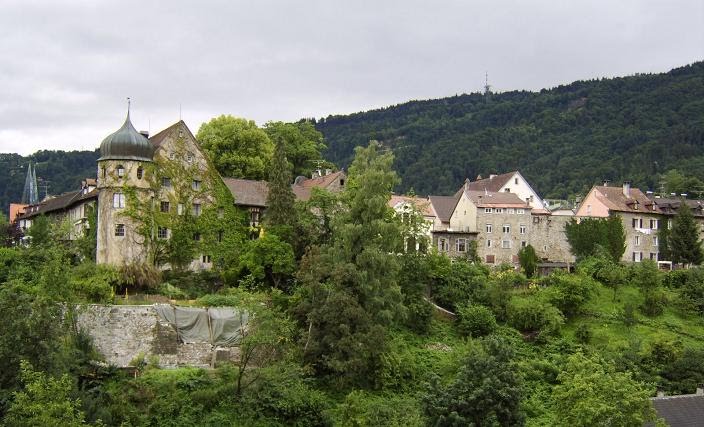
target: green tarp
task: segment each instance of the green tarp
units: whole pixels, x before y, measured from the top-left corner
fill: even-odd
[[[158,304],[155,308],[160,317],[171,325],[177,332],[180,340],[185,343],[201,343],[206,342],[212,345],[229,347],[238,345],[248,321],[248,313],[228,307],[202,308],[178,307],[170,305]]]

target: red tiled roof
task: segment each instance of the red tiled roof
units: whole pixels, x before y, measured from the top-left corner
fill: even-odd
[[[603,203],[610,211],[625,212],[632,212],[636,213],[645,211],[648,212],[648,206],[652,206],[652,203],[640,189],[634,188],[629,189],[630,198],[624,194],[623,187],[617,187],[595,186],[594,189],[596,198]]]
[[[516,194],[503,192],[477,191],[465,191],[465,192],[472,202],[479,207],[507,207],[531,209],[531,206],[520,199]]]
[[[65,193],[54,197],[48,198],[36,205],[31,205],[25,208],[25,210],[23,214],[18,215],[17,219],[24,218],[30,218],[36,216],[66,209],[80,201],[96,198],[98,197],[98,189],[94,189],[84,195],[83,190],[79,190]]]
[[[510,172],[479,180],[472,182],[467,182],[468,186],[467,190],[474,191],[480,191],[499,192],[502,187],[518,172],[516,171]]]

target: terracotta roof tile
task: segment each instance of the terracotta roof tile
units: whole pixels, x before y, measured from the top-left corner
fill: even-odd
[[[470,200],[479,207],[509,207],[531,209],[531,206],[522,201],[516,194],[504,192],[478,191],[465,191]]]
[[[331,173],[327,175],[315,178],[308,179],[300,183],[299,185],[305,187],[310,188],[314,187],[325,188],[328,186],[341,176],[344,177],[345,175],[344,171],[336,171],[338,172]]]
[[[472,182],[468,182],[468,190],[473,191],[480,191],[499,192],[502,187],[515,175],[517,171],[510,172],[479,180]]]
[[[459,196],[428,196],[428,197],[437,216],[441,221],[446,222],[450,221],[450,218],[459,199]]]
[[[652,206],[651,202],[641,190],[636,188],[630,188],[630,197],[625,196],[622,187],[614,187],[596,186],[595,189],[597,198],[611,211],[624,212],[648,212],[647,206]]]

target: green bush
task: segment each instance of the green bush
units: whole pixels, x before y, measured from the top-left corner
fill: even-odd
[[[527,278],[522,274],[518,273],[511,269],[492,273],[490,277],[488,288],[488,302],[497,319],[502,320],[507,320],[507,309],[513,294],[513,290],[518,287],[522,287],[527,285]]]
[[[462,303],[480,303],[486,301],[486,289],[488,274],[488,270],[484,267],[465,260],[459,260],[451,261],[448,257],[440,255],[431,255],[430,264],[430,285],[432,297],[436,304],[452,311],[456,310],[456,305]]]
[[[339,404],[335,409],[330,411],[331,417],[334,425],[342,427],[360,427],[364,426],[375,427],[391,426],[398,427],[418,427],[427,425],[417,401],[411,397],[405,395],[399,396],[375,395],[362,390],[355,390],[348,394],[343,403]]]
[[[588,344],[591,340],[592,336],[592,332],[587,323],[580,323],[578,327],[576,328],[575,333],[575,338],[579,343],[584,344]]]
[[[457,322],[457,327],[460,333],[466,336],[477,337],[488,335],[495,331],[497,325],[495,317],[491,310],[483,305],[462,305],[458,307],[457,313],[458,317]]]
[[[109,303],[113,301],[114,294],[114,290],[120,280],[120,276],[118,272],[114,267],[107,265],[97,265],[91,262],[87,262],[76,267],[72,270],[71,286],[74,293],[80,300],[93,303]]]
[[[641,311],[648,316],[652,317],[661,315],[668,303],[668,299],[665,293],[662,289],[656,289],[645,292],[644,301],[641,307]]]
[[[546,293],[548,301],[559,309],[568,318],[580,313],[584,306],[592,297],[595,293],[596,288],[596,284],[590,277],[579,274],[571,274],[563,272],[556,272],[542,279],[540,284],[547,287]]]
[[[678,270],[668,273],[665,280],[666,285],[677,290],[679,295],[679,304],[690,310],[700,313],[704,313],[704,268],[699,267],[686,270]]]
[[[546,302],[535,299],[514,298],[508,306],[507,311],[508,323],[516,329],[528,335],[528,338],[543,339],[550,335],[557,335],[564,320],[562,315],[558,309]]]

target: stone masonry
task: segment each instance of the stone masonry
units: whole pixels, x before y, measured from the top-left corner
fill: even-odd
[[[237,361],[239,354],[239,347],[216,347],[207,342],[186,344],[180,341],[174,328],[160,317],[153,306],[121,306],[87,305],[78,308],[77,325],[92,337],[95,347],[108,363],[120,367],[128,367],[133,360],[142,354],[147,360],[152,356],[157,357],[160,367],[171,368],[183,366],[212,367],[216,362],[229,361]]]

